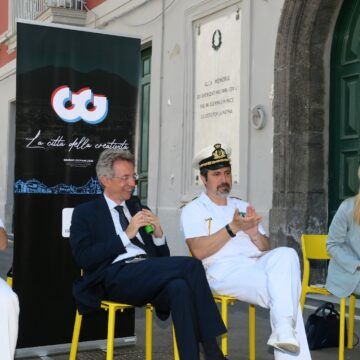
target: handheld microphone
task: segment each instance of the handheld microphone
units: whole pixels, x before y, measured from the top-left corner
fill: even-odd
[[[133,204],[136,211],[137,212],[141,211],[143,208],[141,204],[140,200],[137,196],[133,196],[133,200],[134,200]],[[152,225],[150,223],[149,225],[145,225],[144,228],[145,232],[149,235],[152,235],[154,233],[154,229]]]

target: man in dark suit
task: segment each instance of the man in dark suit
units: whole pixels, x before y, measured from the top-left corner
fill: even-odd
[[[154,305],[160,319],[166,319],[171,311],[181,360],[199,360],[199,343],[202,343],[206,360],[224,359],[215,338],[226,331],[210,291],[203,266],[199,260],[189,257],[169,257],[169,250],[158,218],[148,208],[142,207],[132,195],[136,181],[133,155],[125,150],[105,150],[100,156],[96,168],[98,178],[104,190],[104,195],[95,200],[79,205],[74,209],[70,233],[70,243],[73,255],[77,263],[84,271],[83,277],[75,282],[73,291],[80,313],[86,313],[99,308],[101,300],[105,299],[140,306],[150,303]],[[154,233],[150,236],[145,230],[150,224]]]

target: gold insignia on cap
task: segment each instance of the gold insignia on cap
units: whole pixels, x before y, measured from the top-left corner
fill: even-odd
[[[218,143],[214,145],[214,149],[215,149],[212,153],[210,157],[203,159],[199,164],[199,168],[216,164],[221,163],[230,163],[230,160],[225,150],[222,148],[220,143]]]
[[[215,144],[214,146],[215,150],[213,151],[212,155],[214,159],[215,160],[227,158],[227,156],[225,150],[221,148],[221,144]]]

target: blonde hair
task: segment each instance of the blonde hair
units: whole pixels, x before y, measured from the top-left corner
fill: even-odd
[[[353,219],[355,222],[356,223],[360,225],[360,186],[359,189],[358,193],[355,197],[354,207],[353,212]],[[360,181],[360,167],[359,165],[358,172],[358,178]]]

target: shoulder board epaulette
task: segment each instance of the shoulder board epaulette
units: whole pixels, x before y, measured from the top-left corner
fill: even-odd
[[[182,208],[191,202],[198,198],[198,196],[195,197],[189,201],[186,202],[179,207],[181,209]]]
[[[244,201],[244,200],[238,197],[232,196],[230,197],[236,199],[243,201]]]

